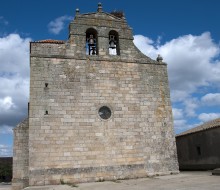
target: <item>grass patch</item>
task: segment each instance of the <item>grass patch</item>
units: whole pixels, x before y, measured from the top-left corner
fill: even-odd
[[[98,182],[104,182],[106,180],[103,178],[99,178]]]
[[[121,183],[121,181],[116,179],[114,180],[112,180],[112,182],[117,183]]]
[[[78,185],[74,183],[65,182],[63,179],[60,179],[60,184],[63,185],[67,185],[71,187],[78,187]]]

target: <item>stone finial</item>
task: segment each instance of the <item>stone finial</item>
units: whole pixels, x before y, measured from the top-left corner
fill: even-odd
[[[80,12],[78,8],[76,10],[76,15],[79,15]]]
[[[161,63],[163,59],[159,53],[158,56],[156,60]]]
[[[98,7],[97,11],[100,12],[102,12],[102,4],[100,3],[98,3]]]

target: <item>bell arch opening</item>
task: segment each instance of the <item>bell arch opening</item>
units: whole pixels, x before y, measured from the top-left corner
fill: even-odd
[[[112,29],[109,33],[109,55],[120,55],[119,41],[119,37],[118,32],[117,32],[113,30]]]
[[[88,28],[90,29],[87,29],[86,34],[86,55],[98,55],[98,34],[96,30],[92,28]]]

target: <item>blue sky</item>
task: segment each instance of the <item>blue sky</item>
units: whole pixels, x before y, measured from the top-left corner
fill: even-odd
[[[101,0],[104,12],[110,12],[114,10],[120,10],[124,11],[128,24],[133,28],[134,42],[139,49],[145,54],[153,59],[157,58],[157,54],[161,54],[168,66],[168,70],[174,119],[175,133],[179,133],[220,116],[220,27],[219,23],[220,15],[220,0],[165,0],[156,0],[152,1],[144,0],[129,1],[115,0]],[[89,1],[87,0],[40,0],[36,1],[24,0],[2,0],[0,3],[0,112],[0,156],[11,156],[13,139],[12,129],[27,116],[27,104],[29,97],[29,42],[32,41],[46,39],[53,39],[68,40],[68,24],[74,17],[76,8],[80,8],[80,13],[96,12],[97,8],[98,0]]]

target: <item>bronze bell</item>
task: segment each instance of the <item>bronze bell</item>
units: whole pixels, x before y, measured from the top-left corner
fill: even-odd
[[[115,36],[114,35],[110,35],[109,44],[109,48],[114,49],[116,48],[116,43]]]
[[[91,34],[88,40],[88,44],[90,45],[94,45],[94,39],[92,34]]]
[[[110,40],[109,44],[110,44],[109,48],[114,49],[116,48],[116,45],[114,40]]]

